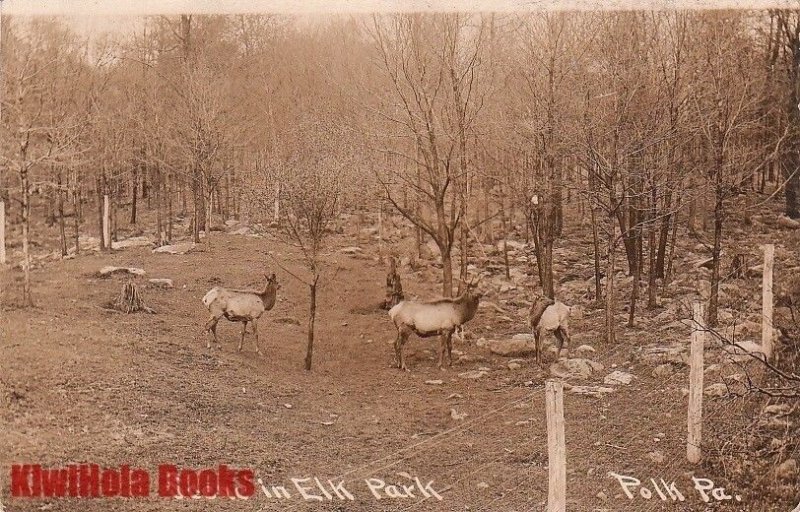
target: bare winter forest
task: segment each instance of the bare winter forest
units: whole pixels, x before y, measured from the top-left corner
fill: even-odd
[[[666,11],[335,15],[308,17],[271,14],[155,16],[124,20],[127,30],[85,33],[65,18],[2,16],[0,40],[0,510],[162,510],[177,504],[160,499],[94,500],[19,497],[9,485],[12,464],[213,467],[220,464],[253,468],[265,485],[291,484],[291,477],[351,480],[355,500],[275,498],[258,488],[251,501],[217,500],[215,507],[233,510],[555,510],[543,382],[551,377],[565,383],[567,510],[790,510],[800,501],[799,376],[800,232],[800,11]],[[376,500],[363,483],[373,477],[407,484],[415,478],[435,481],[442,499],[421,494]],[[560,301],[532,319],[544,334],[543,363],[536,361],[530,314],[546,298]],[[386,314],[399,301],[451,298],[446,314],[419,304]],[[703,500],[691,477],[711,479],[731,495]],[[704,397],[701,439],[692,426],[693,403]],[[685,500],[658,491],[657,480],[675,481]],[[549,331],[569,338],[559,360]],[[208,510],[205,500],[185,500],[180,510]],[[452,340],[452,368],[436,368]],[[706,348],[696,367],[690,336]],[[614,474],[636,477],[644,487],[626,485]],[[437,318],[426,331],[419,314]],[[410,373],[398,370],[401,348]]]

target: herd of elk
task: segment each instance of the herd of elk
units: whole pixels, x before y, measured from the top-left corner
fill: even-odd
[[[403,355],[403,347],[411,334],[416,334],[419,338],[440,337],[438,367],[443,368],[446,354],[448,365],[452,365],[452,337],[455,331],[475,317],[482,294],[478,289],[478,283],[469,281],[462,294],[454,298],[443,298],[426,301],[402,300],[391,308],[388,314],[397,330],[394,346],[398,368],[408,370]],[[266,276],[266,282],[263,290],[240,290],[215,287],[206,293],[202,301],[212,315],[205,326],[205,330],[211,332],[215,343],[220,347],[216,332],[217,323],[223,317],[232,322],[239,322],[243,324],[238,350],[242,349],[248,323],[252,324],[255,337],[256,352],[261,354],[258,339],[257,322],[264,312],[272,309],[276,302],[277,289],[281,288],[274,273]],[[541,364],[541,337],[547,333],[553,333],[559,341],[556,358],[558,359],[565,342],[569,344],[569,331],[568,322],[571,308],[558,301],[543,297],[535,301],[530,311],[529,320],[534,334],[536,361]],[[211,347],[210,338],[207,342],[207,348]]]

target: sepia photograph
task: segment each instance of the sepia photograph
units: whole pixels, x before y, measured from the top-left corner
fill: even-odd
[[[800,512],[800,1],[556,0],[229,0],[0,0],[0,512],[213,511],[286,512]]]

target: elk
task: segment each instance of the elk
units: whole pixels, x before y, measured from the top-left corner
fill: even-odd
[[[558,360],[565,341],[569,344],[570,340],[568,323],[570,314],[572,308],[559,301],[546,297],[539,297],[533,304],[531,308],[529,318],[531,327],[534,335],[536,360],[538,364],[541,364],[541,339],[544,334],[548,333],[553,333],[559,342],[557,351],[556,360]]]
[[[455,298],[445,298],[429,301],[402,301],[389,310],[389,315],[397,330],[397,335],[394,345],[398,368],[408,371],[403,358],[402,348],[412,332],[421,338],[440,336],[439,360],[438,367],[443,368],[445,351],[452,366],[452,336],[455,330],[470,320],[475,316],[482,293],[477,291],[477,285],[470,282],[463,293]]]
[[[276,294],[280,286],[274,273],[269,276],[265,274],[266,282],[264,289],[260,291],[237,290],[220,287],[215,287],[205,294],[202,300],[211,313],[211,317],[205,325],[205,330],[212,332],[214,341],[219,348],[219,343],[216,332],[217,323],[223,317],[232,322],[243,322],[241,338],[237,349],[241,352],[248,322],[252,323],[255,339],[256,353],[261,354],[258,342],[258,336],[257,321],[265,311],[270,310],[274,307],[276,300]],[[207,348],[211,348],[211,341],[207,339]]]

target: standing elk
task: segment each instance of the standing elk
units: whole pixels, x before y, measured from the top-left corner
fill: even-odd
[[[422,302],[414,301],[402,301],[390,309],[389,314],[397,330],[397,336],[394,345],[398,368],[408,371],[403,358],[403,346],[412,332],[421,338],[440,336],[440,343],[438,367],[443,368],[445,351],[452,366],[452,336],[457,327],[461,326],[470,320],[475,316],[482,293],[477,291],[477,285],[470,282],[463,293],[455,298],[444,298],[436,300]]]
[[[531,327],[534,335],[536,360],[538,364],[541,364],[541,340],[542,336],[549,332],[554,334],[558,341],[558,345],[556,361],[559,357],[565,341],[568,345],[570,341],[569,328],[569,318],[572,308],[559,301],[546,297],[540,297],[532,305],[529,318]]]
[[[252,323],[255,340],[256,351],[260,356],[261,352],[258,341],[257,321],[265,311],[271,310],[274,306],[276,301],[276,294],[280,286],[274,273],[270,277],[265,274],[266,282],[264,289],[260,291],[234,290],[221,287],[215,287],[205,294],[202,300],[211,313],[211,317],[205,325],[205,331],[211,331],[215,343],[219,346],[216,330],[217,324],[222,317],[232,322],[243,322],[241,338],[237,349],[241,352],[248,322]],[[207,348],[211,348],[211,342],[207,339]]]

